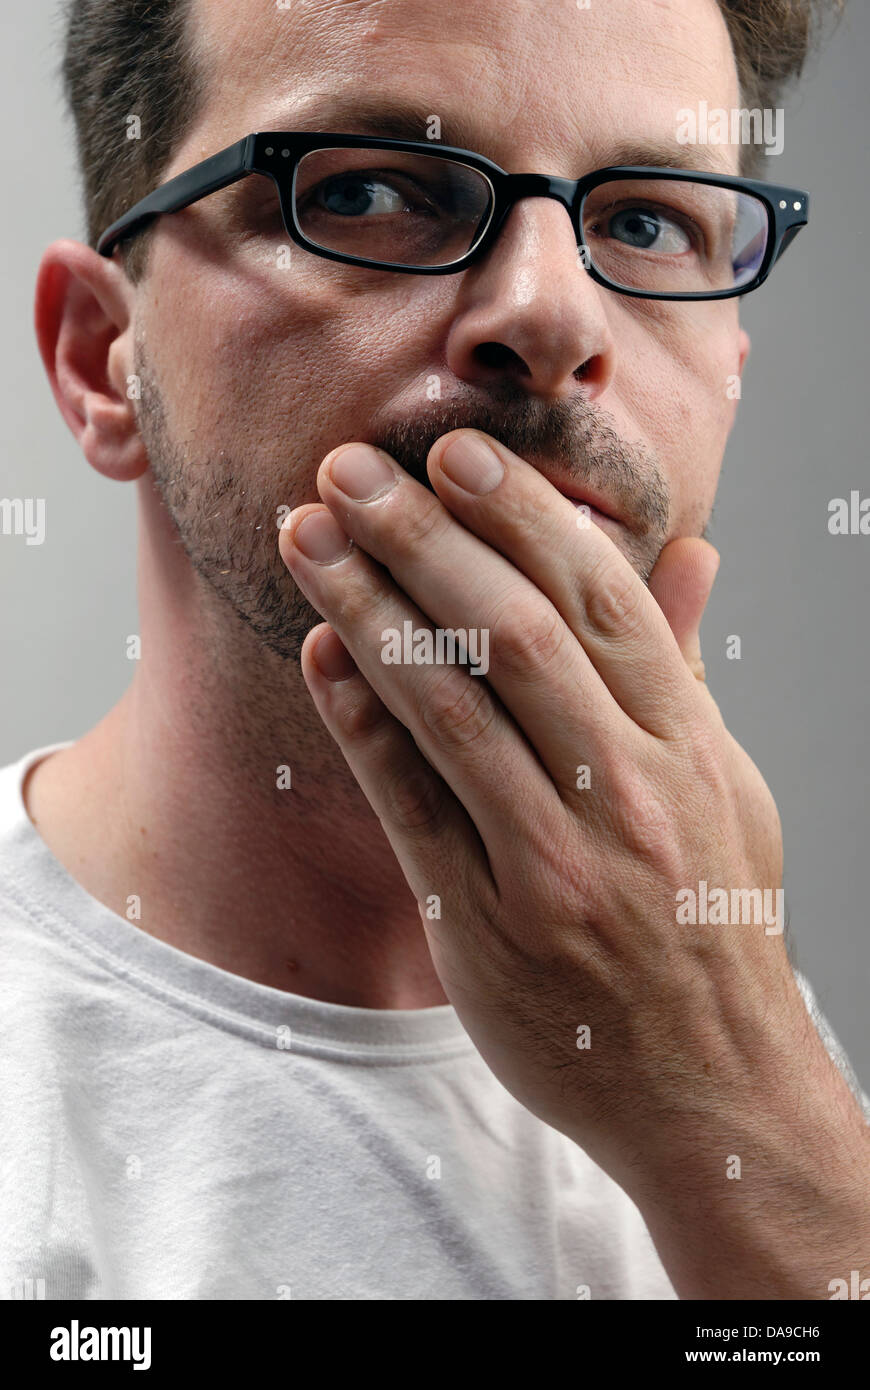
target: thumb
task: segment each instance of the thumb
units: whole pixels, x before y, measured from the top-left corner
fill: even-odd
[[[649,579],[648,587],[665,615],[689,668],[699,680],[705,681],[705,670],[701,654],[699,628],[720,562],[720,556],[713,546],[701,538],[684,537],[675,539],[664,546]]]

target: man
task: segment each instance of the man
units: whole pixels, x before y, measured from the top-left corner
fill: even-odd
[[[808,11],[760,3],[751,24],[713,0],[434,7],[417,0],[281,6],[92,0],[71,5],[64,72],[81,143],[91,246],[62,240],[45,252],[37,292],[38,339],[57,403],[92,467],[139,486],[141,659],[124,698],[81,740],[32,752],[4,772],[4,1258],[8,1282],[43,1279],[46,1298],[830,1298],[832,1279],[870,1275],[869,1132],[834,1039],[823,1046],[787,957],[781,910],[782,847],[777,810],[759,772],[728,734],[704,682],[697,633],[718,560],[704,533],[749,344],[738,320],[739,296],[807,216],[800,193],[768,204],[728,181],[746,172],[741,146],[679,143],[679,111],[777,104],[761,51],[803,57]],[[771,908],[750,922],[697,909],[710,893]],[[412,149],[308,141],[311,132],[420,143]],[[189,170],[173,208],[140,200]],[[668,179],[674,168],[712,176],[708,183]],[[471,155],[431,164],[439,148]]]

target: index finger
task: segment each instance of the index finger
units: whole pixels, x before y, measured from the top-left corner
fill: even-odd
[[[577,508],[538,469],[493,438],[478,431],[462,429],[441,436],[428,455],[428,474],[439,498],[461,522],[524,573],[553,604],[584,649],[615,700],[634,722],[657,737],[676,737],[682,735],[691,700],[697,700],[697,690],[667,620],[645,584],[609,533],[593,522],[579,528]],[[474,494],[453,480],[446,469],[457,469],[461,451],[480,444],[496,455],[504,470],[502,479],[483,494]]]

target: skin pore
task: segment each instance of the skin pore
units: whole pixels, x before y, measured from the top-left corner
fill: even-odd
[[[279,267],[276,249],[287,242],[272,184],[254,176],[157,224],[146,276],[138,286],[86,246],[62,241],[46,251],[36,300],[40,345],[58,402],[91,467],[138,486],[141,660],[125,696],[91,732],[37,766],[25,787],[28,811],[51,850],[90,894],[123,917],[131,893],[142,898],[142,929],[189,953],[263,984],[336,1003],[379,1008],[419,1008],[445,1003],[409,887],[375,816],[315,709],[298,668],[299,646],[318,616],[296,588],[277,550],[281,509],[317,500],[314,477],[325,454],[354,438],[377,443],[420,477],[433,440],[461,424],[484,429],[525,457],[537,455],[611,492],[632,519],[622,546],[645,579],[666,539],[703,534],[736,404],[725,391],[749,349],[734,300],[702,304],[636,301],[599,288],[583,273],[567,212],[553,200],[529,199],[515,208],[489,256],[459,276],[405,276],[329,262],[293,246],[289,268]],[[179,145],[165,179],[257,129],[351,129],[329,102],[381,96],[421,103],[441,118],[443,143],[467,144],[507,169],[572,177],[607,164],[625,140],[675,144],[676,110],[702,101],[729,109],[740,103],[727,32],[715,0],[616,0],[581,11],[566,0],[542,8],[493,0],[444,13],[420,0],[343,4],[298,0],[286,12],[244,0],[196,0],[190,17],[208,92],[199,120]],[[718,149],[722,172],[737,172],[736,151]],[[292,768],[292,791],[275,786],[281,765]],[[141,401],[126,397],[130,374],[141,377]],[[439,378],[440,400],[426,396],[431,376]],[[455,138],[459,120],[474,138]]]

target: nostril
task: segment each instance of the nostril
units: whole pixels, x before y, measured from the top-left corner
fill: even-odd
[[[524,365],[520,356],[507,346],[501,343],[493,341],[480,344],[475,348],[475,356],[482,365],[494,368],[501,368],[517,364]]]

